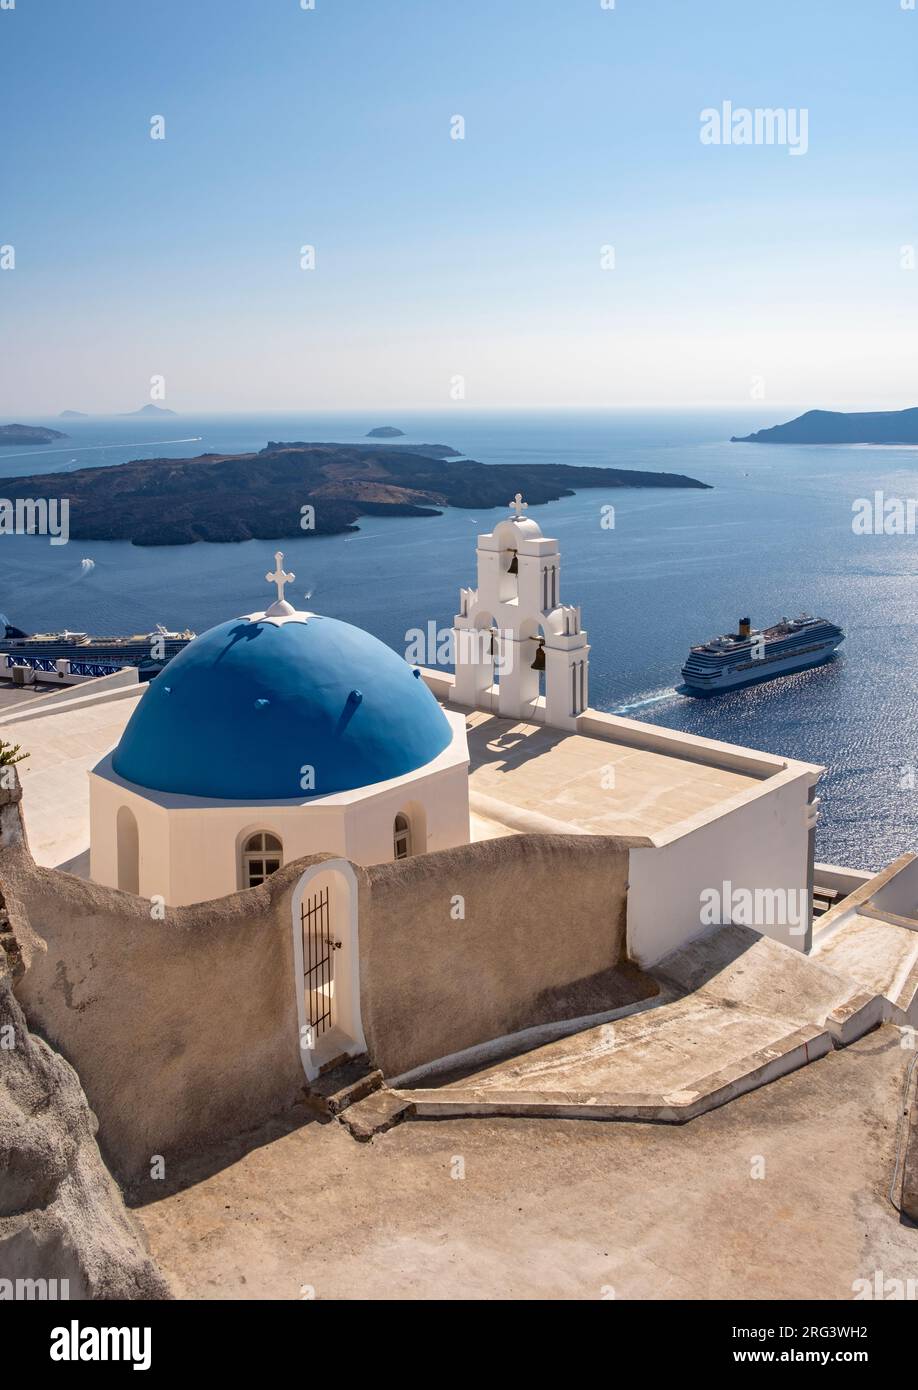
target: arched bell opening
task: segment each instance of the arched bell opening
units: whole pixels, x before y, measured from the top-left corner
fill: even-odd
[[[471,703],[486,708],[490,707],[492,696],[499,681],[499,667],[502,657],[501,638],[494,617],[489,613],[483,612],[476,615],[474,627],[459,630],[457,659],[462,665],[464,670],[472,673]]]
[[[518,649],[521,668],[519,674],[519,692],[522,705],[534,706],[539,699],[545,695],[546,651],[546,634],[542,625],[530,619],[523,623],[520,630]]]
[[[538,685],[538,695],[544,697],[546,692],[545,677],[546,669],[545,638],[541,636],[536,640],[536,648],[533,660],[531,664],[531,670],[536,673]]]
[[[519,564],[518,553],[516,549],[507,549],[500,552],[499,560],[499,573],[498,596],[502,603],[517,603],[519,599]]]

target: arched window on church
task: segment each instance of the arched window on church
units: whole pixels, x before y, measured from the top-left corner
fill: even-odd
[[[242,859],[242,884],[244,888],[254,887],[262,883],[280,868],[283,862],[281,841],[275,836],[267,832],[257,832],[247,838],[243,846]]]
[[[394,827],[394,856],[395,860],[407,859],[411,854],[411,831],[409,819],[402,812],[395,816]]]

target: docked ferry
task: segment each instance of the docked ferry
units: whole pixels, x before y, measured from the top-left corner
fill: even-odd
[[[793,619],[784,618],[773,626],[762,630],[752,629],[749,617],[740,619],[737,633],[717,637],[704,644],[692,647],[682,670],[683,684],[689,694],[715,693],[809,668],[828,660],[845,637],[843,630],[826,619],[802,615]]]
[[[12,666],[21,665],[39,671],[52,672],[60,659],[70,660],[72,670],[89,675],[107,674],[126,666],[136,666],[140,680],[150,680],[196,636],[193,631],[173,632],[158,624],[152,632],[112,637],[92,636],[85,632],[67,630],[29,635],[0,617],[0,677],[7,675]]]

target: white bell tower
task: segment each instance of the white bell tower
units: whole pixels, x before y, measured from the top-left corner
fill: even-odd
[[[460,590],[460,610],[454,621],[455,667],[454,700],[460,705],[487,709],[504,716],[575,730],[577,717],[587,707],[589,648],[578,608],[560,603],[560,554],[557,541],[543,536],[537,523],[525,514],[527,506],[519,492],[509,505],[515,514],[500,522],[490,534],[479,535],[477,550],[478,588]]]

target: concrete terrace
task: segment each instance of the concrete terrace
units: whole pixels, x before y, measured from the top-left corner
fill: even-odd
[[[878,919],[854,912],[833,932],[817,933],[814,939],[813,957],[829,969],[840,972],[857,981],[865,989],[886,994],[895,1005],[904,997],[910,1002],[918,991],[918,918],[911,929],[894,921]]]
[[[918,857],[906,854],[845,898],[822,921],[809,956],[739,925],[714,928],[660,961],[649,973],[660,989],[656,996],[601,1016],[573,1021],[564,1032],[534,1029],[393,1080],[391,1084],[416,1117],[528,1116],[683,1122],[847,1045],[888,1019],[912,1029],[918,1024]]]
[[[559,1119],[467,1118],[444,1123],[406,1123],[366,1144],[356,1144],[339,1122],[319,1122],[303,1108],[168,1170],[166,1181],[149,1182],[138,1209],[155,1257],[180,1298],[300,1300],[307,1285],[318,1299],[571,1300],[630,1299],[852,1299],[855,1279],[872,1279],[876,1268],[891,1277],[916,1277],[917,1235],[888,1201],[905,1069],[914,1054],[902,1049],[899,1030],[887,1024],[861,1041],[686,1125],[585,1124]],[[753,1157],[765,1158],[764,1180],[753,1180]],[[457,1180],[456,1156],[463,1158],[463,1180]]]
[[[60,693],[60,687],[48,684],[38,683],[27,686],[17,686],[9,679],[1,679],[0,684],[0,715],[20,713],[40,700]]]
[[[132,686],[101,699],[91,694],[80,695],[79,688],[56,692],[53,699],[32,702],[26,707],[4,708],[0,726],[0,738],[20,744],[29,757],[17,767],[23,791],[23,807],[30,849],[37,864],[88,876],[89,824],[89,770],[117,743],[145,687]]]
[[[906,854],[844,898],[818,921],[813,940],[812,960],[859,983],[862,989],[883,995],[890,1004],[890,1017],[918,1025],[918,857]]]
[[[496,838],[523,830],[566,831],[650,837],[697,816],[710,813],[727,800],[752,789],[787,765],[781,760],[589,711],[600,733],[568,733],[475,710],[464,710],[469,733],[472,840]],[[19,768],[30,847],[38,864],[88,874],[89,820],[89,770],[116,745],[145,688],[141,686],[98,694],[56,691],[53,700],[26,698],[0,708],[0,737],[19,744],[31,755]],[[446,709],[459,709],[443,697],[450,687],[438,673],[424,673]]]
[[[879,1000],[864,993],[859,983],[742,926],[719,927],[674,953],[650,972],[660,989],[658,996],[578,1031],[493,1062],[471,1060],[448,1071],[406,1078],[400,1090],[420,1118],[488,1114],[685,1121],[820,1057],[878,1023],[884,1014]]]
[[[470,754],[470,801],[473,813],[484,822],[478,839],[529,827],[518,816],[536,816],[557,822],[553,827],[602,835],[653,836],[758,786],[763,776],[736,770],[725,763],[693,761],[676,748],[667,753],[613,739],[566,732],[474,710],[465,710]]]

